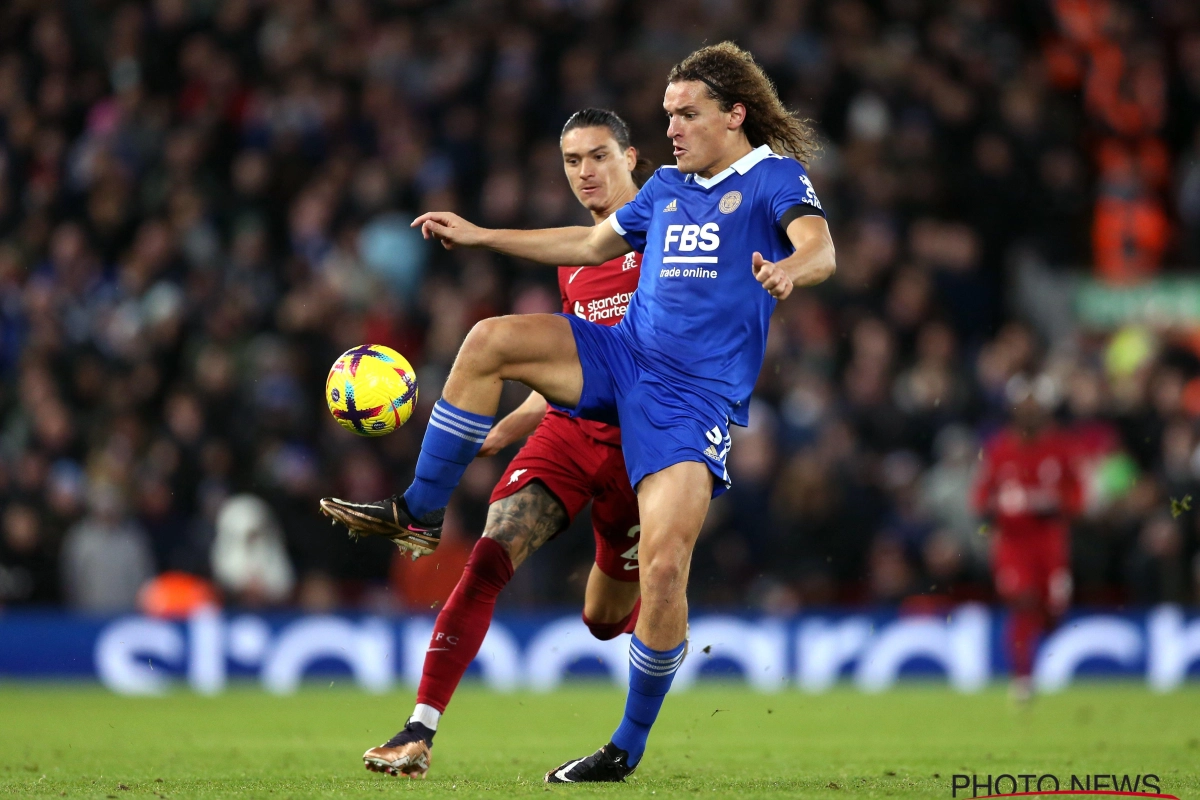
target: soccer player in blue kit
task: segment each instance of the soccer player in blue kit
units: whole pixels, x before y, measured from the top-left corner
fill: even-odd
[[[620,424],[629,479],[637,491],[642,527],[639,554],[642,608],[630,647],[630,684],[624,715],[609,743],[591,755],[567,762],[544,777],[550,783],[621,781],[640,763],[651,728],[687,648],[687,586],[692,552],[712,497],[728,488],[729,424],[747,425],[749,399],[763,361],[770,314],[794,289],[824,282],[835,270],[834,248],[821,206],[800,160],[812,151],[812,131],[780,103],[773,85],[749,53],[728,42],[699,49],[671,69],[663,104],[678,166],[660,168],[632,201],[597,226],[524,231],[482,229],[446,211],[422,214],[412,224],[447,246],[481,247],[546,264],[599,265],[631,249],[645,252],[640,281],[623,321],[611,328],[563,314],[506,316],[479,321],[464,341],[426,431],[413,483],[404,494],[361,505],[326,497],[321,508],[353,530],[386,537],[415,553],[430,552],[437,544],[446,502],[492,426],[504,380],[520,381],[574,416]]]

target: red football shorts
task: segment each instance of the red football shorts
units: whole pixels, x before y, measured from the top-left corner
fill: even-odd
[[[596,549],[595,563],[607,576],[620,581],[637,581],[639,577],[637,554],[640,532],[637,498],[630,484],[621,448],[601,443],[587,435],[576,421],[560,413],[549,412],[512,461],[491,495],[490,503],[512,495],[533,481],[540,481],[562,504],[570,523],[590,501]]]
[[[1013,535],[1000,532],[995,541],[993,551],[993,572],[998,595],[1006,602],[1034,598],[1055,612],[1065,611],[1071,595],[1071,579],[1068,534],[1063,532],[1041,532],[1036,535]]]

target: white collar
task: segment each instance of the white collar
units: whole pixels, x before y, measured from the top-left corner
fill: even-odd
[[[698,185],[705,189],[710,188],[736,172],[743,175],[758,163],[763,160],[774,155],[770,147],[765,144],[752,150],[721,172],[709,178],[705,178],[696,174],[690,175]]]

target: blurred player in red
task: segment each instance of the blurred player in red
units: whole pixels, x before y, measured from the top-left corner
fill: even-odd
[[[1080,512],[1083,500],[1082,486],[1074,464],[1074,450],[1067,435],[1054,427],[1049,416],[1055,400],[1055,390],[1049,378],[1018,375],[1011,378],[1005,390],[1012,409],[1012,424],[988,441],[974,493],[976,511],[992,522],[993,538],[993,572],[997,592],[1010,611],[1006,640],[1013,672],[1012,696],[1022,702],[1031,698],[1033,657],[1039,637],[1067,610],[1072,588],[1069,549],[1069,519]]]
[[[544,397],[533,391],[523,404],[491,428],[478,455],[489,456],[531,434],[494,489],[484,534],[476,545],[459,582],[438,617],[425,660],[415,708],[404,729],[385,744],[368,750],[363,757],[368,770],[425,778],[429,767],[432,741],[440,719],[466,669],[477,654],[491,621],[496,597],[527,557],[562,530],[591,501],[596,553],[586,587],[583,620],[595,637],[605,640],[634,631],[639,609],[638,547],[640,532],[637,498],[628,480],[618,427],[573,417],[548,407]],[[561,142],[565,170],[573,191],[598,225],[637,194],[633,173],[638,161],[627,124],[611,111],[587,109],[574,114],[564,126]],[[608,326],[621,321],[640,276],[641,253],[629,252],[598,267],[558,267],[563,311]]]

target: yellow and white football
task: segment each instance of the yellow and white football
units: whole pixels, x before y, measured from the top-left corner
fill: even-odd
[[[372,437],[385,435],[400,427],[410,418],[417,401],[418,390],[414,370],[406,359],[396,351],[381,345],[363,345],[346,351],[333,364],[326,380],[325,397],[330,411],[342,427],[359,435]]]

